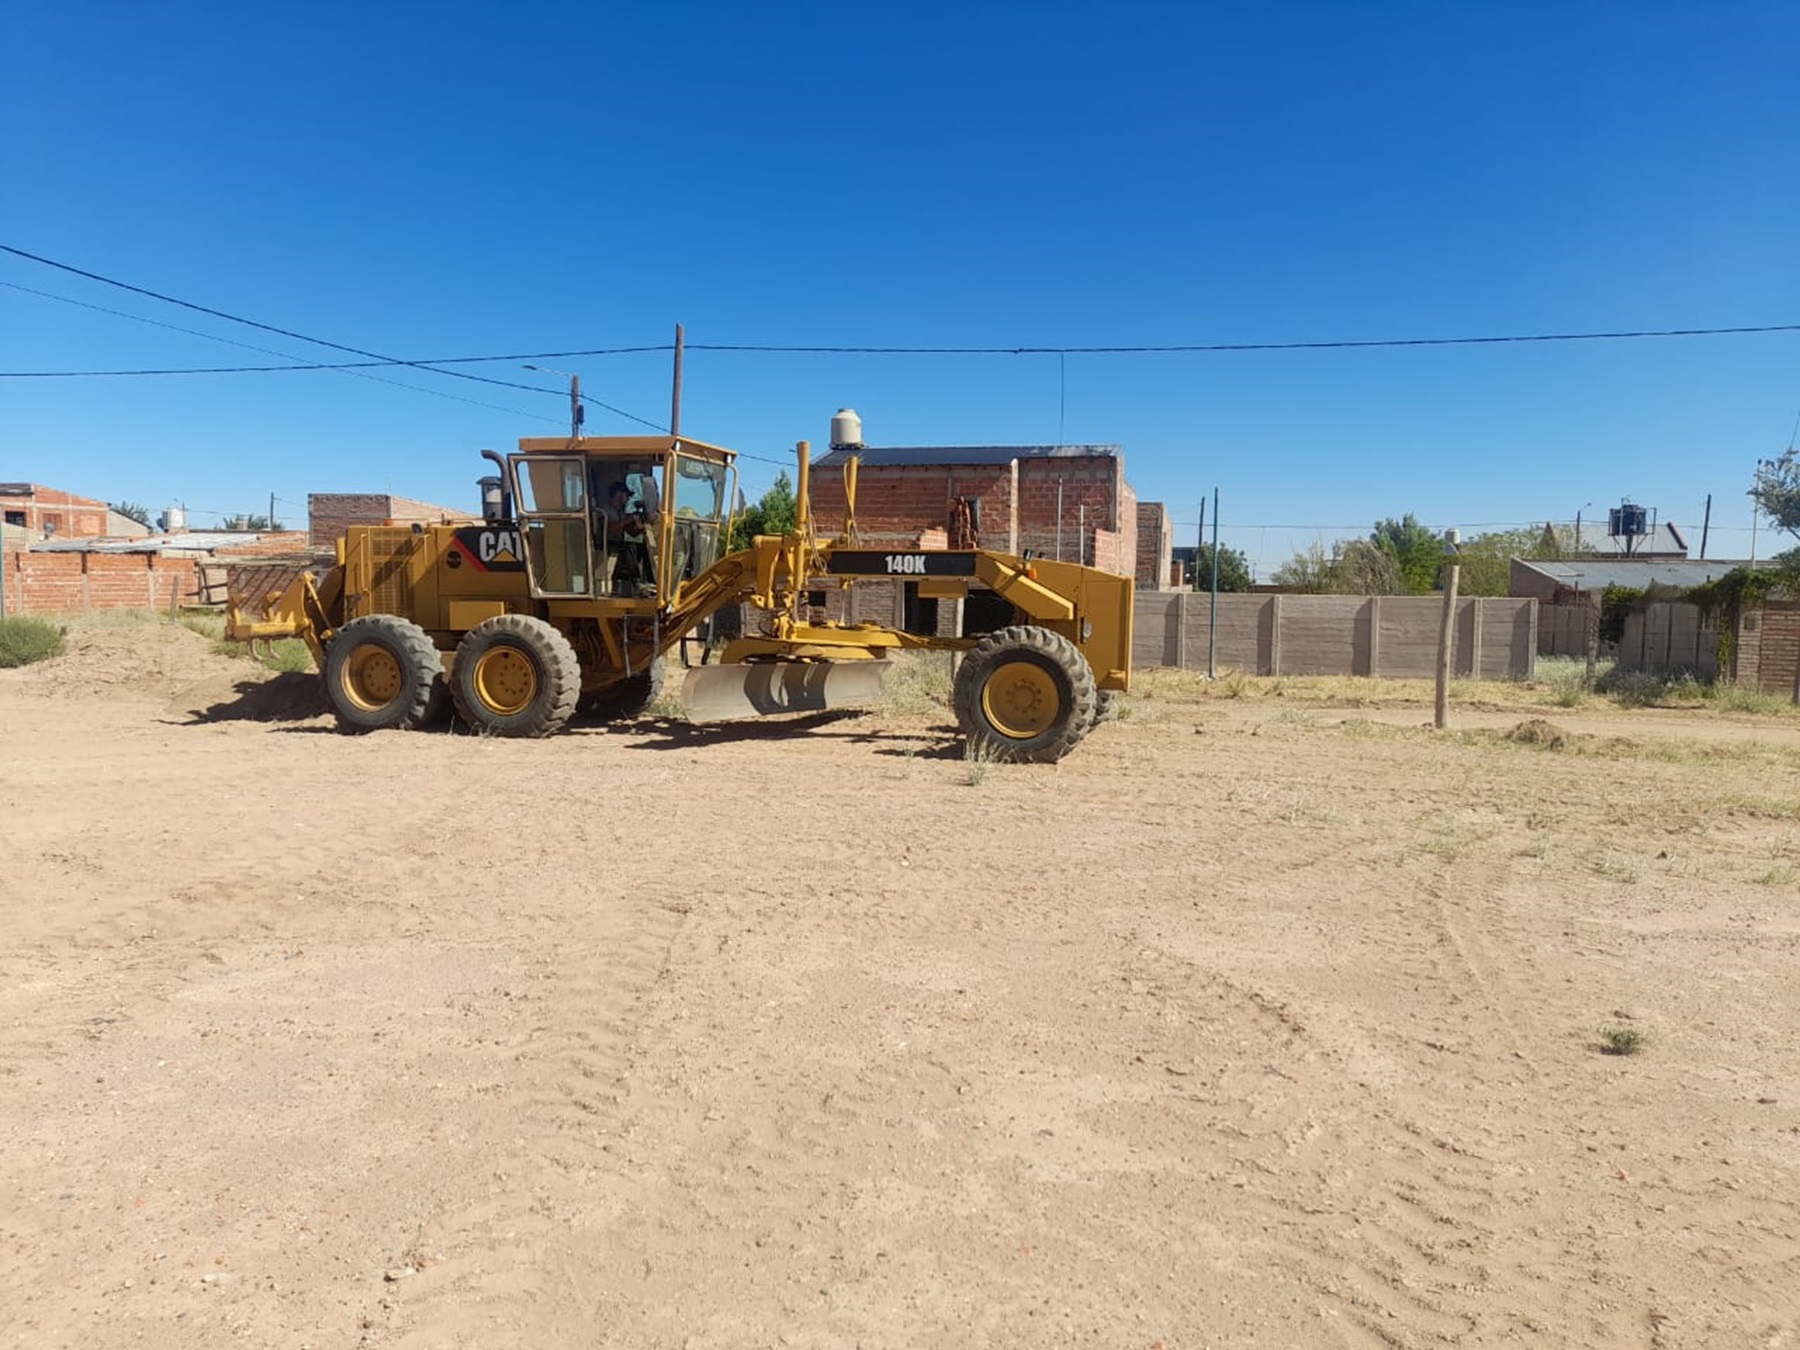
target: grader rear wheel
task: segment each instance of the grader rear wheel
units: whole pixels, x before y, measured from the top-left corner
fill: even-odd
[[[1094,725],[1097,698],[1092,672],[1080,650],[1062,635],[1034,626],[1014,626],[991,633],[965,655],[957,674],[953,698],[957,720],[975,753],[1015,762],[1051,762],[1064,756]]]
[[[456,709],[463,721],[476,730],[511,737],[543,737],[562,729],[574,712],[580,690],[579,660],[567,638],[550,624],[532,616],[505,613],[486,620],[467,633],[458,646],[450,683]]]
[[[395,615],[377,614],[352,620],[337,631],[327,651],[323,674],[326,697],[343,730],[357,733],[388,729],[415,729],[427,721],[442,678],[442,660],[430,638],[418,625]]]

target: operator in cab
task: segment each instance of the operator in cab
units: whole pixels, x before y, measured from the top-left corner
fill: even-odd
[[[622,479],[609,484],[598,509],[605,552],[606,589],[608,594],[631,596],[655,593],[647,539],[648,513],[642,500],[634,502],[629,485]]]

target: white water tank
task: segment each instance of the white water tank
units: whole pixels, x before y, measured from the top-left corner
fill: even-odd
[[[186,531],[185,507],[177,505],[170,505],[164,512],[159,523],[164,533],[181,533]]]
[[[833,449],[844,447],[862,447],[863,437],[861,419],[852,408],[840,408],[831,420],[830,445]]]

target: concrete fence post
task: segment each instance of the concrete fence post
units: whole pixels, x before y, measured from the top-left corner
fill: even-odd
[[[1483,597],[1476,596],[1472,602],[1472,627],[1469,676],[1480,680],[1482,671],[1485,610]]]
[[[1278,593],[1271,597],[1271,628],[1269,662],[1269,671],[1271,676],[1279,676],[1281,672],[1282,596]]]
[[[1368,669],[1367,673],[1370,678],[1378,678],[1380,671],[1379,649],[1380,645],[1380,616],[1381,596],[1371,596],[1367,604],[1368,622]]]

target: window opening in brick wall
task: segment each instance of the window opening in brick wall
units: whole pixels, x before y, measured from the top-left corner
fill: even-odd
[[[921,635],[936,635],[938,618],[938,601],[935,597],[923,598],[918,595],[918,583],[908,582],[905,586],[903,631]]]

